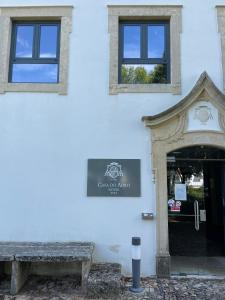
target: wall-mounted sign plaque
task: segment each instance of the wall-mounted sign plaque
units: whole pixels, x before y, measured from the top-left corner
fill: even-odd
[[[87,196],[100,196],[123,197],[140,197],[140,159],[88,159],[88,173],[87,192]]]

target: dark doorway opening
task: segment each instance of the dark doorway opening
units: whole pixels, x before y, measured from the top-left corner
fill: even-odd
[[[168,216],[169,238],[169,248],[172,264],[172,270],[178,270],[173,273],[182,273],[199,274],[199,271],[205,264],[209,270],[209,264],[214,269],[216,259],[219,267],[223,265],[223,270],[225,265],[225,237],[224,239],[225,216],[225,151],[216,148],[203,146],[197,146],[177,150],[169,153],[167,158],[168,192]],[[185,271],[184,265],[188,265],[188,272]],[[193,266],[191,267],[191,261]]]

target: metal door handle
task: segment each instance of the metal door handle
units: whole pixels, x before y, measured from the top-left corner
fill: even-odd
[[[196,231],[199,231],[199,205],[197,200],[195,200],[194,203],[194,207],[195,221],[195,227]]]

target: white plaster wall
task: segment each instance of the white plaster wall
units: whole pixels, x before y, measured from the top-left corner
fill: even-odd
[[[154,186],[151,179],[150,145],[149,132],[140,120],[142,116],[158,113],[175,104],[189,92],[202,72],[206,70],[217,86],[222,90],[222,75],[220,42],[217,27],[217,19],[215,5],[224,4],[224,1],[200,0],[147,1],[137,0],[122,1],[92,0],[48,0],[47,5],[74,5],[73,28],[70,47],[69,90],[67,96],[43,93],[6,93],[0,97],[0,240],[25,241],[75,241],[84,240],[96,242],[95,260],[122,262],[124,274],[129,274],[131,270],[130,244],[132,235],[142,236],[142,275],[155,275],[156,234],[155,221],[143,221],[140,214],[145,211],[155,212],[155,201]],[[109,57],[107,22],[107,4],[176,4],[183,5],[183,31],[181,39],[182,59],[182,95],[176,96],[169,94],[126,94],[110,96],[108,93]],[[142,196],[138,198],[106,198],[86,197],[87,165],[87,158],[141,158],[141,180]],[[46,1],[34,0],[0,0],[0,6],[31,5],[46,5]]]

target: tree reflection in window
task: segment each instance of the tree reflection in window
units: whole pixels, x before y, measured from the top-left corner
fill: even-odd
[[[165,83],[167,82],[166,69],[166,65],[158,64],[156,65],[122,65],[121,74],[121,83],[126,84],[144,84],[161,83]]]
[[[169,42],[169,21],[164,20],[162,21],[120,21],[120,36],[119,59],[119,83],[126,84],[141,84],[164,83],[170,83],[170,65]]]

